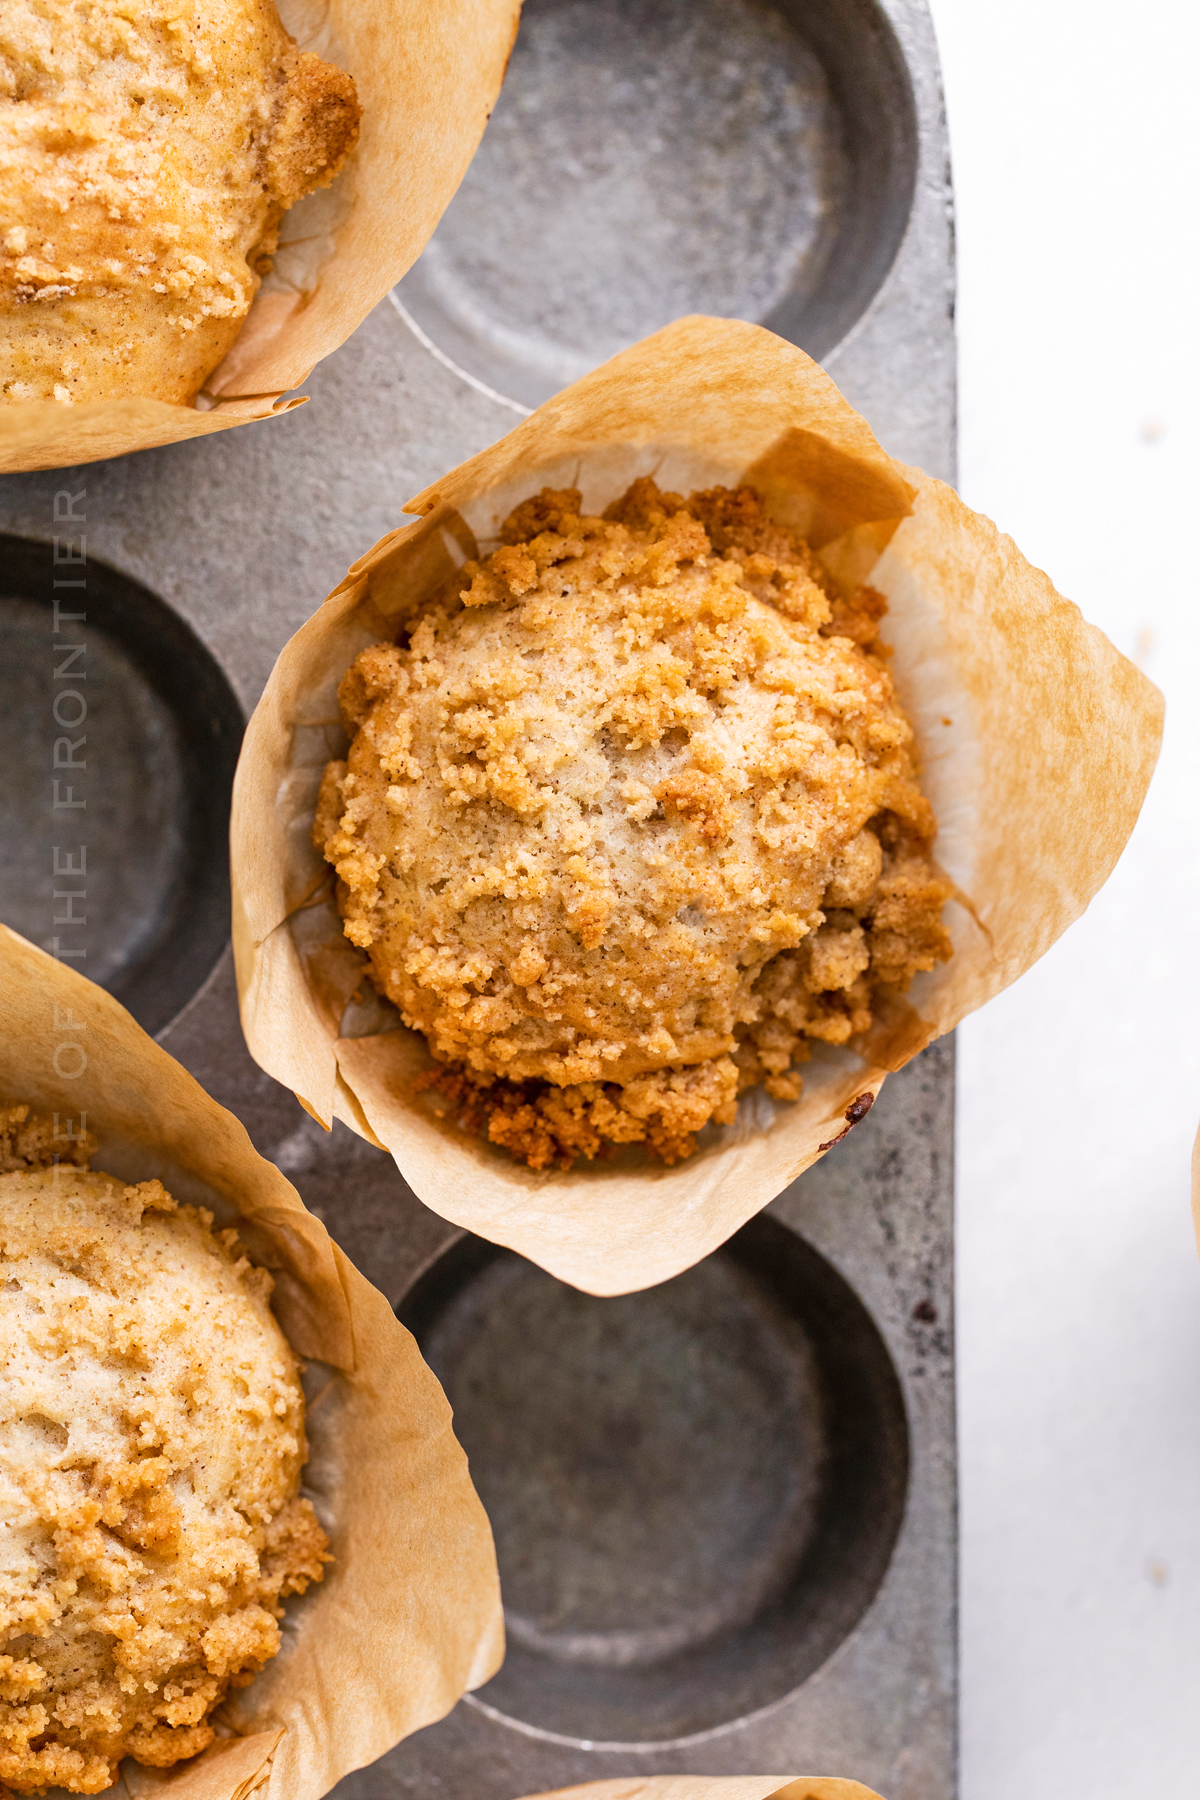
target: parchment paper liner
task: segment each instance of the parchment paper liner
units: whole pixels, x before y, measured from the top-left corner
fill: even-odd
[[[609,1779],[525,1797],[525,1800],[880,1800],[880,1796],[856,1781],[836,1778],[763,1776],[720,1777],[685,1775]]]
[[[516,1250],[584,1290],[609,1295],[658,1283],[707,1255],[845,1134],[885,1076],[1028,969],[1084,909],[1110,873],[1136,819],[1158,752],[1162,706],[1160,694],[985,518],[968,510],[949,487],[889,458],[822,370],[799,350],[754,325],[690,317],[642,342],[552,399],[502,440],[408,503],[423,519],[380,540],[284,649],[248,730],[235,783],[232,837],[235,948],[243,1025],[252,1055],[326,1125],[336,1115],[390,1152],[418,1197],[452,1222]],[[924,786],[941,824],[935,852],[963,897],[947,909],[954,959],[914,982],[905,1005],[873,1028],[866,1063],[846,1051],[814,1055],[800,1103],[772,1110],[761,1094],[744,1099],[739,1121],[674,1169],[628,1158],[536,1175],[493,1147],[443,1126],[407,1094],[407,1080],[429,1061],[417,1034],[341,1035],[344,1005],[361,981],[366,959],[347,944],[309,831],[322,764],[336,752],[336,683],[361,646],[393,632],[401,616],[522,498],[544,483],[582,485],[585,509],[600,508],[646,471],[674,490],[748,477],[765,493],[774,516],[804,531],[846,587],[868,577],[890,600],[885,628],[900,696],[918,734]]]
[[[56,1114],[62,1131],[78,1130],[81,1111],[101,1142],[92,1167],[136,1181],[156,1174],[178,1199],[210,1205],[222,1223],[236,1222],[251,1258],[275,1272],[274,1308],[294,1349],[328,1377],[309,1409],[310,1458],[304,1481],[328,1530],[335,1558],[321,1585],[289,1603],[280,1654],[216,1715],[234,1733],[192,1761],[154,1772],[125,1759],[121,1771],[132,1794],[168,1789],[172,1800],[243,1800],[256,1788],[285,1800],[317,1800],[345,1774],[374,1760],[400,1739],[445,1715],[466,1690],[486,1682],[503,1658],[498,1577],[490,1527],[471,1483],[443,1392],[386,1300],[352,1265],[281,1173],[256,1153],[244,1129],[105,992],[0,925],[0,1096]]]
[[[209,378],[199,408],[139,397],[64,406],[54,402],[0,403],[0,473],[75,465],[196,437],[289,410],[303,401],[279,397],[306,380],[315,364],[341,345],[419,256],[463,177],[497,98],[518,22],[520,0],[312,0],[278,0],[282,21],[303,49],[312,49],[353,74],[363,111],[359,143],[335,184],[303,200],[285,216],[275,270],[263,285],[229,354]]]

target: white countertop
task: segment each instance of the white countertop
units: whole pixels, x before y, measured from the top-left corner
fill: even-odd
[[[1148,0],[1136,9],[1105,0],[932,0],[945,76],[958,209],[962,495],[999,524],[1168,696],[1164,751],[1142,819],[1116,872],[1087,914],[1033,971],[960,1030],[958,1240],[962,1553],[963,1800],[1193,1800],[1200,1791],[1200,1276],[1189,1214],[1189,1156],[1200,1113],[1200,586],[1192,540],[1200,517],[1200,152],[1195,81],[1200,59],[1200,7],[1192,0]]]

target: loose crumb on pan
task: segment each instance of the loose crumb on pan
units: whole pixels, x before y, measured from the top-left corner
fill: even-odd
[[[334,179],[357,139],[360,109],[351,76],[294,45],[268,0],[5,0],[0,23],[0,400],[75,403],[133,395],[189,403],[235,339],[274,253],[283,214],[302,196]]]
[[[164,1768],[203,1750],[215,1734],[209,1717],[229,1689],[246,1685],[279,1648],[283,1598],[323,1578],[328,1539],[298,1484],[306,1450],[298,1365],[268,1306],[272,1277],[249,1263],[233,1230],[214,1232],[206,1209],[178,1205],[156,1179],[134,1185],[53,1160],[53,1123],[17,1106],[1,1115],[23,1135],[25,1164],[0,1176],[0,1298],[6,1355],[0,1375],[0,1500],[8,1530],[0,1587],[0,1782],[21,1793],[56,1787],[92,1794],[112,1784],[123,1756]]]
[[[920,790],[912,730],[896,696],[879,630],[887,602],[869,586],[841,595],[803,539],[771,521],[753,488],[670,494],[642,477],[599,518],[581,515],[579,491],[542,489],[504,521],[500,546],[410,615],[399,641],[364,649],[339,688],[350,751],[325,769],[313,837],[335,869],[346,937],[366,951],[374,984],[427,1039],[438,1066],[420,1084],[441,1094],[458,1120],[538,1170],[634,1142],[668,1163],[689,1155],[704,1124],[733,1120],[738,1092],[759,1083],[778,1102],[797,1100],[812,1043],[855,1044],[916,975],[952,953],[940,914],[951,891],[930,860],[937,822]]]

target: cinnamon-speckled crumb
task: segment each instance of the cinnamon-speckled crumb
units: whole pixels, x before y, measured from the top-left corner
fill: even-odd
[[[96,1151],[96,1137],[76,1118],[32,1113],[27,1104],[0,1107],[0,1175],[12,1172],[38,1170],[58,1164],[71,1164],[86,1170],[90,1158]]]

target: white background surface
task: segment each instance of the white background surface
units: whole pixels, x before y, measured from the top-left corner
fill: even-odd
[[[1167,694],[1166,746],[1142,818],[1120,866],[1090,910],[1034,971],[960,1030],[958,1244],[962,1543],[963,1800],[1195,1800],[1200,1793],[1200,1277],[1189,1215],[1189,1156],[1200,1110],[1200,578],[1194,542],[1200,522],[1200,4],[1195,0],[932,0],[945,77],[958,212],[962,494],[998,522]]]

